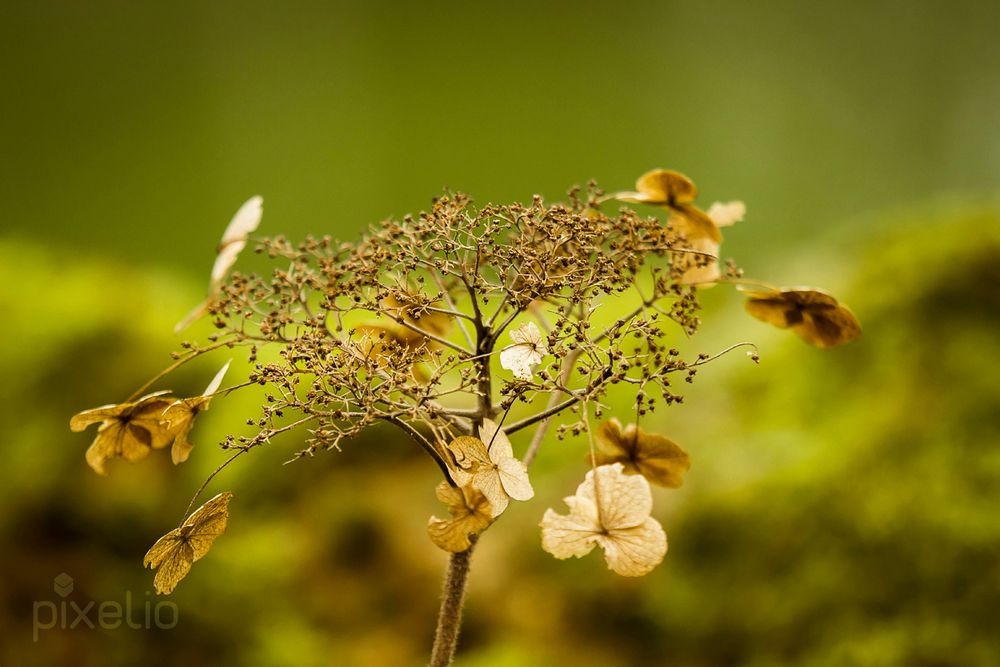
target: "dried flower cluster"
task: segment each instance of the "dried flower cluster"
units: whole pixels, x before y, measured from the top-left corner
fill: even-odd
[[[844,343],[861,333],[854,315],[830,296],[813,289],[780,289],[744,279],[733,264],[719,265],[720,228],[744,219],[743,202],[716,203],[704,211],[696,205],[697,189],[687,176],[657,169],[639,178],[635,191],[604,194],[595,187],[570,191],[567,203],[547,204],[538,196],[529,204],[475,206],[464,194],[449,194],[436,199],[428,212],[375,226],[356,243],[337,243],[325,236],[294,243],[280,236],[259,241],[256,249],[280,263],[269,277],[229,272],[260,220],[261,198],[248,200],[227,228],[211,278],[209,296],[180,326],[205,314],[219,330],[204,345],[186,341],[170,369],[218,348],[245,348],[253,368],[245,382],[219,392],[224,368],[201,397],[176,400],[160,392],[78,414],[71,423],[75,431],[95,422],[101,426],[86,459],[100,473],[111,457],[134,461],[172,442],[174,463],[185,461],[191,449],[187,436],[196,413],[215,395],[250,385],[264,386],[267,394],[252,437],[228,437],[222,445],[236,457],[293,428],[309,434],[295,459],[334,449],[376,423],[392,424],[419,445],[440,469],[443,480],[436,492],[451,518],[431,518],[427,529],[434,545],[464,555],[512,502],[529,500],[534,492],[527,473],[552,420],[558,417],[557,437],[587,435],[592,470],[568,502],[568,516],[548,510],[542,520],[542,546],[559,558],[583,555],[600,545],[611,569],[626,576],[644,575],[662,560],[667,547],[666,534],[653,517],[650,483],[677,488],[691,463],[686,451],[668,438],[610,419],[593,428],[590,420],[603,414],[607,394],[616,386],[634,396],[636,419],[659,407],[682,402],[675,383],[692,380],[698,367],[715,357],[684,358],[671,341],[698,331],[698,289],[721,281],[755,288],[746,307],[754,317],[794,331],[809,343],[823,347]],[[158,570],[157,591],[168,593],[225,526],[230,494],[221,494],[198,509],[151,548],[145,562]],[[665,209],[665,220],[621,206],[612,212],[610,202],[631,202]],[[519,460],[509,437],[529,427],[535,431]],[[278,361],[258,361],[259,348],[276,348]]]

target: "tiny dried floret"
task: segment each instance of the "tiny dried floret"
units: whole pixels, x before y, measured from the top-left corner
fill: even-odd
[[[548,353],[544,338],[541,332],[533,322],[529,322],[510,332],[510,337],[515,342],[501,350],[500,357],[501,366],[505,369],[511,370],[515,377],[524,380],[531,380],[533,376],[533,370],[543,359]]]

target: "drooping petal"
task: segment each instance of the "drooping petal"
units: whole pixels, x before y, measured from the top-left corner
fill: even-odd
[[[605,559],[610,569],[623,576],[644,576],[663,560],[667,550],[667,536],[661,525],[650,516],[642,524],[626,529],[613,531],[608,535],[601,535],[597,539],[605,554]]]
[[[649,485],[645,478],[639,475],[625,475],[621,462],[602,466],[588,472],[583,483],[578,487],[576,495],[591,500],[597,508],[600,524],[607,530],[611,531],[625,529],[639,525],[648,518],[652,510],[652,496]]]
[[[428,523],[428,533],[433,543],[443,550],[455,553],[464,551],[471,546],[471,537],[479,533],[491,523],[493,514],[488,501],[482,493],[470,486],[455,488],[443,482],[437,487],[436,494],[439,500],[447,505],[452,518],[445,520],[432,516]]]
[[[581,557],[589,553],[595,545],[601,528],[597,520],[597,509],[589,499],[576,496],[571,496],[564,499],[570,510],[568,515],[560,515],[551,509],[547,509],[540,524],[542,528],[542,548],[557,558]]]
[[[620,462],[624,467],[625,472],[641,474],[652,483],[671,488],[677,488],[682,485],[684,475],[690,468],[691,463],[689,455],[675,442],[663,435],[647,433],[632,423],[623,429],[618,419],[611,419],[600,424],[596,430],[598,449],[596,453],[596,464],[600,466]]]
[[[861,325],[855,315],[845,306],[837,301],[833,296],[814,288],[784,288],[771,290],[751,292],[745,305],[747,312],[756,318],[780,328],[790,328],[807,343],[822,348],[837,346],[852,341],[861,334]]]
[[[523,501],[532,498],[534,494],[528,475],[526,466],[520,461],[514,457],[512,445],[506,433],[492,420],[485,418],[480,428],[480,434],[482,442],[487,444],[490,459],[495,467],[504,491],[513,499]]]
[[[158,570],[153,583],[158,594],[168,594],[189,571],[193,562],[204,556],[209,550],[215,539],[225,530],[228,519],[228,505],[233,493],[223,492],[210,499],[187,518],[180,527],[171,531],[157,541],[145,555],[143,565]]]
[[[502,487],[510,498],[521,501],[531,500],[534,494],[525,464],[519,460],[510,458],[497,462],[497,468]]]

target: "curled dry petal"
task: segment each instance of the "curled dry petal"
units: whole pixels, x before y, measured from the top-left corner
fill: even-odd
[[[623,192],[612,195],[618,200],[666,207],[672,214],[672,222],[690,240],[697,238],[708,238],[719,243],[722,237],[717,225],[712,218],[694,204],[698,191],[694,183],[686,176],[676,171],[663,169],[654,169],[640,176],[636,183],[636,192]]]
[[[839,303],[832,295],[815,288],[781,288],[773,290],[750,292],[745,307],[752,316],[779,328],[789,328],[807,343],[820,348],[828,348],[849,342],[861,335],[861,325],[855,315],[844,305]]]
[[[691,461],[686,451],[667,437],[657,434],[648,433],[634,424],[630,424],[623,429],[621,423],[615,418],[602,423],[596,430],[596,439],[598,447],[596,454],[596,465],[604,465],[614,463],[621,463],[626,473],[638,473],[654,484],[675,489],[683,484],[683,475],[690,469]]]
[[[437,487],[436,494],[439,500],[447,505],[451,518],[446,520],[432,516],[428,523],[428,531],[430,538],[434,544],[445,551],[454,552],[466,551],[471,545],[470,538],[481,532],[492,522],[493,514],[490,504],[482,492],[470,485],[455,488],[443,482]]]
[[[746,205],[741,201],[736,200],[728,202],[715,202],[709,208],[706,213],[718,227],[723,227],[730,226],[738,222],[742,221],[746,213]]]
[[[230,365],[228,360],[200,396],[178,400],[169,406],[163,414],[163,419],[166,423],[168,431],[173,437],[173,444],[171,448],[171,458],[175,465],[187,460],[194,445],[189,441],[189,434],[193,427],[196,416],[201,412],[209,408],[209,404],[214,394],[218,389]]]
[[[164,447],[174,439],[161,415],[173,401],[164,395],[170,392],[162,391],[147,395],[133,402],[105,406],[83,411],[72,418],[70,424],[72,430],[81,431],[93,424],[100,423],[96,437],[86,452],[87,463],[99,474],[106,474],[105,464],[107,460],[118,457],[134,462],[146,458],[151,448]]]

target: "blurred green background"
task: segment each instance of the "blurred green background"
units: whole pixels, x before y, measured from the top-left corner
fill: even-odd
[[[983,2],[769,3],[707,2],[346,4],[326,2],[12,2],[0,7],[0,232],[0,389],[7,420],[0,501],[0,665],[420,665],[427,658],[445,557],[424,536],[437,470],[412,447],[381,432],[314,460],[282,467],[299,442],[287,437],[233,465],[210,489],[235,491],[230,528],[173,594],[180,620],[173,630],[53,628],[32,639],[33,603],[62,600],[51,585],[62,571],[76,580],[70,603],[133,600],[136,619],[157,603],[141,554],[179,519],[192,492],[223,455],[212,445],[254,413],[254,396],[217,401],[196,427],[193,460],[176,469],[161,455],[96,477],[82,458],[92,436],[68,432],[70,414],[121,399],[170,360],[172,324],[202,297],[219,234],[237,206],[254,193],[266,197],[262,232],[352,238],[374,221],[418,210],[445,186],[470,192],[479,202],[561,196],[569,186],[595,177],[606,189],[627,189],[638,174],[657,165],[682,170],[700,185],[704,200],[744,198],[750,215],[727,234],[724,250],[758,278],[828,287],[858,312],[867,333],[851,346],[823,352],[747,318],[730,289],[710,290],[699,351],[751,338],[762,348],[759,368],[737,355],[705,368],[682,405],[657,414],[655,425],[685,445],[695,462],[682,491],[655,493],[656,511],[672,540],[666,561],[648,577],[632,582],[608,573],[599,555],[561,563],[541,551],[536,524],[546,506],[561,506],[584,473],[579,442],[547,443],[534,474],[537,499],[512,508],[477,550],[460,654],[462,665],[1000,665],[996,612],[1000,605],[1000,208],[996,176],[1000,171],[1000,4]],[[182,394],[201,391],[222,358],[186,368],[165,385]],[[240,266],[267,268],[257,257]]]

